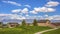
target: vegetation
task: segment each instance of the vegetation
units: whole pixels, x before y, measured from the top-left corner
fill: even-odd
[[[22,22],[22,26],[18,26],[15,28],[0,28],[0,34],[33,34],[37,32],[43,31],[48,29],[52,29],[50,27],[44,26],[37,26],[38,24],[37,25],[37,21],[38,20],[34,19],[33,24],[35,26],[29,26],[29,23],[26,27],[26,23],[24,19]],[[52,31],[44,33],[42,34],[60,34],[60,29],[59,29],[55,31]],[[0,23],[1,25],[1,21]]]
[[[24,19],[22,22],[22,26],[26,26],[26,23]]]
[[[35,26],[37,26],[37,21],[38,20],[34,19],[33,24]]]
[[[1,21],[0,24],[0,28],[1,28],[3,23]]]
[[[0,34],[33,34],[37,32],[42,31],[47,29],[51,29],[49,27],[45,27],[35,26],[27,26],[23,27],[25,26],[19,26],[21,27],[13,28],[3,28],[1,29],[0,27]]]
[[[43,33],[44,34],[60,34],[60,27],[59,29],[47,32]]]
[[[2,23],[3,22],[0,22],[0,26]]]

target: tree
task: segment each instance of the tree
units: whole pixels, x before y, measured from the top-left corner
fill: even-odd
[[[0,22],[0,26],[2,23],[3,22]]]
[[[37,20],[35,19],[34,19],[33,24],[35,26],[39,25],[37,24]]]
[[[22,26],[26,26],[26,23],[24,19],[22,22]]]
[[[1,28],[3,23],[1,21],[0,24],[0,28]]]

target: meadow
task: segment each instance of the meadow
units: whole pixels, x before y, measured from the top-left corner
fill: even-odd
[[[19,26],[21,27],[11,28],[0,28],[0,34],[33,34],[37,32],[44,31],[42,30],[52,29],[50,27],[46,27],[40,26]]]

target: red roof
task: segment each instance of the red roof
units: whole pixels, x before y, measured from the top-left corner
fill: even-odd
[[[60,23],[50,23],[56,26],[60,26]]]

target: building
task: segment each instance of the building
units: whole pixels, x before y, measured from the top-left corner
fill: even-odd
[[[13,28],[18,26],[20,24],[13,22],[9,22],[8,25],[9,28]]]
[[[60,27],[60,23],[56,23],[58,22],[54,23],[51,23],[49,26],[53,28]]]
[[[37,26],[47,26],[51,23],[50,22],[49,20],[39,20],[37,24],[39,25]]]
[[[47,26],[53,28],[60,27],[60,22],[58,23],[59,22],[53,23],[49,21],[51,20],[39,20],[37,24],[39,25],[37,26]]]
[[[8,27],[7,24],[3,24],[2,27],[3,28],[7,28]]]

